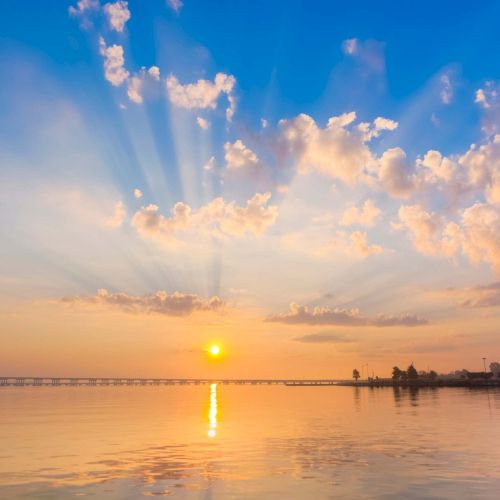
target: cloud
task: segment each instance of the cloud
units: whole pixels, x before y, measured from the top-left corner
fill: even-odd
[[[166,80],[166,84],[168,95],[170,100],[175,106],[187,109],[215,109],[219,98],[221,94],[227,94],[232,112],[229,113],[228,121],[231,118],[234,111],[235,102],[231,94],[234,88],[236,81],[234,76],[221,73],[217,73],[213,82],[208,80],[201,79],[194,83],[182,85],[174,75],[170,75]]]
[[[318,171],[331,177],[340,179],[349,185],[353,185],[361,178],[364,168],[375,165],[375,160],[367,145],[374,137],[378,137],[383,130],[394,130],[397,126],[397,122],[379,117],[373,123],[363,122],[354,127],[353,123],[356,119],[356,112],[351,112],[329,118],[326,128],[321,129],[309,115],[301,114],[290,120],[283,120],[279,121],[280,133],[280,143],[300,173],[307,173],[311,171]]]
[[[346,336],[341,334],[331,333],[314,333],[296,337],[293,340],[304,343],[321,343],[319,344],[328,343],[345,343],[352,342],[352,340]]]
[[[366,200],[361,208],[354,206],[345,210],[340,220],[340,224],[343,226],[359,225],[369,227],[373,226],[381,214],[381,210],[377,208],[372,199]]]
[[[458,236],[460,240],[463,252],[469,259],[474,264],[484,261],[491,265],[495,272],[500,273],[500,207],[481,203],[477,203],[472,206],[464,210],[461,215],[461,230]]]
[[[116,203],[113,215],[106,220],[106,224],[111,227],[115,228],[120,227],[123,223],[126,217],[126,210],[124,205],[122,201]]]
[[[137,188],[135,188],[133,192],[136,199],[138,199],[142,198],[143,194],[141,190]]]
[[[348,326],[358,327],[362,326],[391,327],[397,326],[410,327],[420,326],[428,324],[428,320],[412,315],[390,316],[380,314],[374,317],[367,317],[360,314],[358,309],[351,309],[349,310],[340,308],[316,307],[310,311],[307,306],[299,305],[295,303],[291,303],[289,312],[271,316],[266,319],[267,322],[277,322],[289,324],[325,325]]]
[[[500,306],[500,280],[486,285],[479,285],[475,287],[461,290],[451,289],[447,290],[447,292],[460,297],[460,306],[468,308],[483,308],[496,307]]]
[[[123,46],[119,45],[106,46],[104,39],[100,36],[99,40],[100,52],[104,59],[104,64],[105,78],[114,86],[120,86],[128,79],[129,73],[124,66],[125,63]]]
[[[183,6],[183,1],[181,0],[166,0],[166,4],[173,10],[178,13],[179,12]]]
[[[222,197],[216,198],[207,204],[194,211],[187,205],[181,202],[175,204],[170,217],[166,217],[159,213],[156,204],[141,208],[132,218],[132,225],[141,236],[160,240],[172,243],[176,242],[180,233],[197,232],[198,237],[202,235],[220,238],[233,237],[242,237],[249,233],[259,236],[269,227],[273,225],[278,215],[278,210],[276,206],[266,205],[272,195],[268,192],[262,194],[258,193],[248,200],[246,206],[241,207],[236,205],[235,202],[226,203]]]
[[[382,246],[376,245],[372,245],[368,244],[366,232],[355,231],[350,234],[343,231],[337,231],[334,237],[330,239],[324,244],[320,245],[317,250],[315,250],[316,255],[320,257],[325,257],[329,255],[333,252],[341,252],[347,255],[363,259],[376,254],[383,252]]]
[[[476,264],[486,262],[498,273],[500,273],[500,207],[482,203],[477,203],[460,212],[460,217],[458,222],[447,221],[439,214],[427,212],[421,205],[402,206],[399,211],[399,218],[400,222],[392,225],[398,229],[406,229],[409,233],[416,249],[423,254],[439,256],[453,257],[460,252],[468,258],[471,263]]]
[[[108,3],[104,5],[104,9],[109,25],[110,29],[114,30],[118,32],[123,32],[126,22],[131,18],[131,14],[128,8],[128,1],[119,0],[114,3]]]
[[[253,170],[261,166],[257,156],[253,151],[246,147],[242,141],[238,139],[233,143],[226,142],[224,146],[225,153],[226,167],[229,170]]]
[[[483,88],[478,89],[475,94],[475,102],[483,109],[483,130],[486,134],[491,135],[500,132],[500,82],[496,81],[487,81]]]
[[[344,41],[341,46],[343,52],[350,58],[368,68],[375,73],[382,73],[385,69],[384,45],[382,43],[375,40],[368,40],[362,41],[356,38],[352,38]]]
[[[379,167],[378,174],[379,180],[386,192],[394,197],[401,198],[408,198],[413,192],[415,188],[415,178],[411,165],[407,162],[405,153],[401,148],[397,147],[388,150],[384,152],[378,163]]]
[[[148,80],[153,82],[155,81],[159,81],[160,77],[160,69],[156,66],[152,66],[147,70],[143,66],[139,71],[139,72],[130,77],[127,82],[127,94],[129,99],[133,102],[137,104],[142,104],[143,101],[144,87]]]
[[[105,289],[100,289],[95,296],[78,296],[66,297],[61,300],[65,303],[73,305],[92,306],[102,306],[115,308],[129,313],[140,314],[160,314],[170,316],[187,316],[198,311],[221,311],[225,305],[219,297],[215,296],[208,299],[204,299],[194,294],[186,294],[179,292],[175,292],[169,295],[166,291],[159,291],[153,294],[137,296],[127,294],[122,292],[112,293]]]
[[[353,39],[348,39],[343,42],[342,45],[342,49],[345,54],[350,55],[356,54],[356,53],[359,49],[359,43],[357,39],[355,38],[351,38]]]
[[[411,239],[416,249],[422,254],[434,256],[439,255],[453,257],[459,249],[457,238],[458,226],[452,223],[447,223],[443,217],[439,214],[428,212],[419,204],[408,206],[408,205],[400,207],[398,214],[400,223],[393,223],[393,228],[405,230],[409,233]]]
[[[91,10],[98,10],[100,6],[99,0],[79,0],[76,3],[76,7],[72,6],[68,7],[68,12],[73,16],[82,16],[87,12]]]
[[[209,122],[205,119],[201,117],[198,116],[196,119],[198,126],[204,130],[208,130],[209,126]]]
[[[449,74],[442,74],[439,79],[441,86],[440,95],[440,99],[443,104],[447,105],[451,103],[453,98],[454,93],[452,83]]]

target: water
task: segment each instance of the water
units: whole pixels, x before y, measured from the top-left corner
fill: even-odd
[[[69,498],[82,495],[97,498],[132,499],[148,496],[206,499],[230,498],[299,499],[341,498],[420,499],[497,499],[500,491],[500,390],[438,389],[402,390],[341,387],[219,386],[0,388],[0,498]]]

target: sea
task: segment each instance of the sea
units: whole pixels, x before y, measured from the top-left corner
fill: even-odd
[[[15,387],[0,387],[0,499],[66,499],[77,497],[112,499],[134,499],[146,497],[168,497],[186,499],[497,499],[500,495],[500,389],[438,388],[411,388],[246,386],[218,384],[193,386]]]

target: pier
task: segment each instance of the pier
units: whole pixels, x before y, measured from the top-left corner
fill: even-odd
[[[302,380],[286,379],[219,379],[215,378],[195,379],[171,378],[126,378],[104,377],[12,377],[2,376],[0,379],[0,387],[21,387],[28,386],[32,387],[51,386],[55,387],[62,386],[152,386],[175,385],[205,385],[215,383],[225,385],[275,385],[298,386],[326,386],[337,385],[343,381],[337,380],[322,379],[314,380],[306,379]]]

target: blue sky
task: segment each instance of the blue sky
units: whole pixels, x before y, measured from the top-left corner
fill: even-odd
[[[9,335],[30,330],[35,337],[59,320],[61,302],[91,311],[84,321],[109,329],[110,314],[121,313],[125,323],[131,311],[156,328],[170,325],[209,337],[215,327],[224,329],[226,342],[243,342],[228,325],[248,324],[250,342],[263,342],[267,331],[272,337],[270,353],[287,340],[290,352],[305,346],[293,341],[300,327],[303,334],[325,335],[340,360],[369,355],[388,356],[385,341],[396,342],[396,352],[456,353],[458,359],[471,349],[500,351],[493,329],[498,318],[500,257],[500,61],[499,2],[380,2],[220,1],[214,2],[161,0],[104,2],[103,0],[3,2],[0,17],[0,62],[4,68],[0,107],[1,257],[0,273]],[[27,313],[34,304],[45,304],[51,318],[28,327],[23,318],[40,313]],[[318,353],[310,351],[310,368],[318,364]],[[482,317],[474,337],[471,332],[478,313]],[[184,349],[197,341],[192,332]]]

